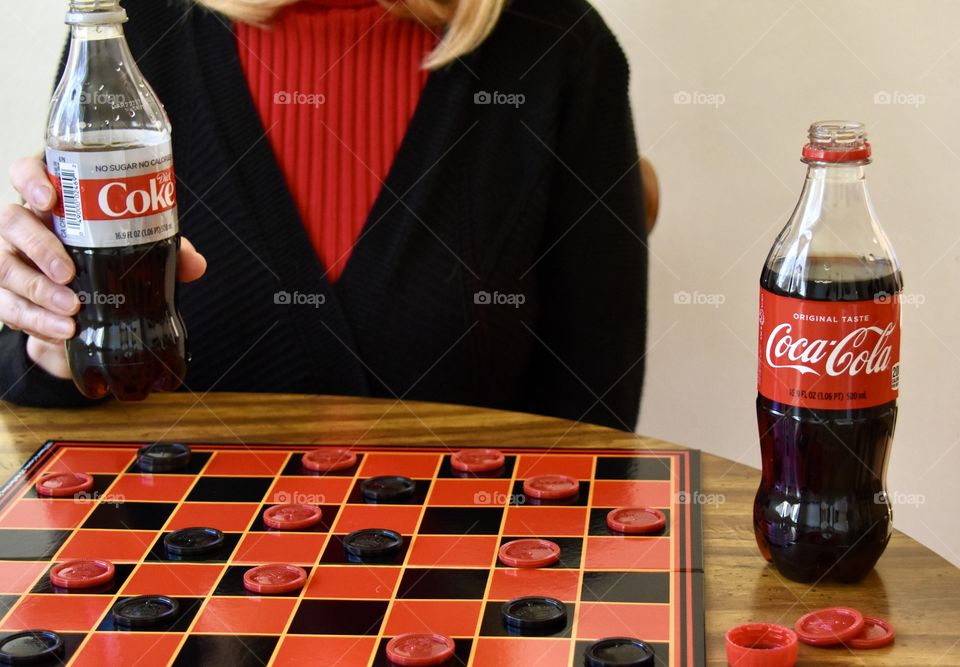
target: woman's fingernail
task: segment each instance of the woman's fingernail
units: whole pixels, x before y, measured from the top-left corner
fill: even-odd
[[[59,282],[67,282],[72,276],[72,272],[68,265],[59,259],[53,259],[50,264],[50,274],[53,279]]]
[[[76,296],[72,291],[65,289],[61,289],[54,292],[52,300],[54,305],[59,309],[66,312],[71,312],[79,302]]]
[[[39,184],[33,188],[32,192],[31,203],[40,207],[45,207],[49,204],[53,194],[53,188],[48,184]]]

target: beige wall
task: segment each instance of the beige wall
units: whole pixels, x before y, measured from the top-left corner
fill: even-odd
[[[960,527],[955,489],[960,468],[960,355],[960,311],[955,293],[960,271],[960,221],[951,202],[960,181],[960,34],[960,4],[952,0],[786,0],[596,0],[629,55],[633,70],[633,99],[642,147],[659,169],[663,192],[661,219],[653,240],[649,368],[640,431],[756,465],[758,461],[754,413],[757,279],[765,254],[799,194],[804,169],[798,160],[806,126],[817,118],[854,118],[869,123],[877,162],[868,170],[876,208],[903,264],[907,290],[916,304],[904,312],[902,410],[890,473],[890,489],[895,493],[897,526],[960,565]],[[0,3],[0,58],[5,94],[0,109],[0,165],[38,150],[53,69],[62,44],[64,0]],[[674,295],[681,291],[723,297],[720,307],[674,304]],[[3,182],[2,199],[13,195]]]

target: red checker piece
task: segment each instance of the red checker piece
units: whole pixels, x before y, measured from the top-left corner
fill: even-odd
[[[566,475],[545,474],[527,478],[523,484],[524,495],[540,499],[552,499],[556,500],[568,498],[576,495],[579,491],[579,481]]]
[[[76,559],[57,564],[50,570],[49,579],[54,586],[67,589],[82,589],[95,587],[106,583],[112,580],[115,574],[115,567],[110,561],[95,559]]]
[[[346,448],[321,448],[305,453],[302,458],[302,465],[307,469],[320,472],[333,472],[347,469],[354,466],[357,461],[357,457],[355,453]]]
[[[298,530],[311,527],[321,522],[322,513],[320,508],[311,505],[299,504],[282,504],[270,507],[264,512],[263,519],[264,524],[271,528],[286,530]]]
[[[499,469],[505,465],[505,456],[501,451],[494,449],[465,449],[454,453],[451,457],[451,466],[455,469],[462,472],[488,472]]]
[[[59,472],[42,475],[36,482],[36,492],[40,495],[56,497],[68,497],[78,493],[90,490],[93,486],[94,480],[92,476],[86,473]]]
[[[393,663],[407,667],[428,667],[442,664],[454,656],[455,644],[451,638],[439,634],[419,633],[407,633],[398,635],[389,641],[386,648],[387,656]]]
[[[607,524],[610,529],[625,534],[649,534],[661,531],[666,526],[666,517],[663,512],[654,508],[637,507],[616,508],[607,514]]]
[[[559,560],[561,550],[559,546],[553,542],[547,540],[534,538],[514,540],[506,543],[499,549],[499,558],[501,562],[510,567],[527,568],[538,568],[550,566]]]
[[[849,647],[855,649],[872,649],[884,647],[892,643],[895,637],[895,633],[894,629],[890,623],[884,619],[876,617],[864,617],[864,627],[858,635],[844,643]]]
[[[795,623],[795,631],[801,641],[812,646],[829,646],[844,643],[855,637],[863,630],[865,623],[863,615],[857,610],[846,607],[832,607],[815,610],[803,616]]]
[[[794,667],[798,653],[797,635],[794,631],[781,625],[762,623],[751,623],[731,628],[726,635],[726,649],[728,664],[740,667]]]
[[[279,594],[297,591],[303,587],[307,578],[307,572],[302,568],[288,564],[267,564],[246,570],[243,577],[244,587],[251,592],[263,594]]]

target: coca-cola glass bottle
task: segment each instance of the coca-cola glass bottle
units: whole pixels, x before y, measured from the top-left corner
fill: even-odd
[[[46,138],[46,164],[59,200],[53,215],[54,229],[76,264],[76,277],[71,285],[81,301],[75,337],[66,343],[67,357],[75,384],[86,397],[97,398],[111,394],[122,400],[140,400],[153,391],[169,391],[179,387],[186,372],[185,329],[176,307],[176,271],[179,236],[169,119],[131,56],[121,26],[128,18],[117,0],[71,0],[66,19],[72,34],[66,66],[51,103]]]
[[[896,420],[899,377],[900,309],[902,282],[900,267],[888,240],[877,221],[864,180],[864,168],[870,161],[871,149],[861,122],[828,121],[813,123],[802,157],[809,167],[798,205],[771,249],[760,278],[758,395],[756,405],[762,457],[762,475],[754,506],[755,535],[762,554],[791,580],[812,581],[827,577],[843,581],[858,581],[872,569],[890,539],[892,510],[885,493],[885,477]]]

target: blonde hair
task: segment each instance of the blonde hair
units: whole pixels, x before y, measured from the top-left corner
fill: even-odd
[[[426,58],[422,66],[428,69],[437,69],[473,51],[489,36],[500,17],[508,0],[377,0],[395,15],[446,29],[442,40]],[[300,0],[196,0],[200,4],[217,11],[234,20],[257,25],[266,25],[281,8],[295,3]]]

